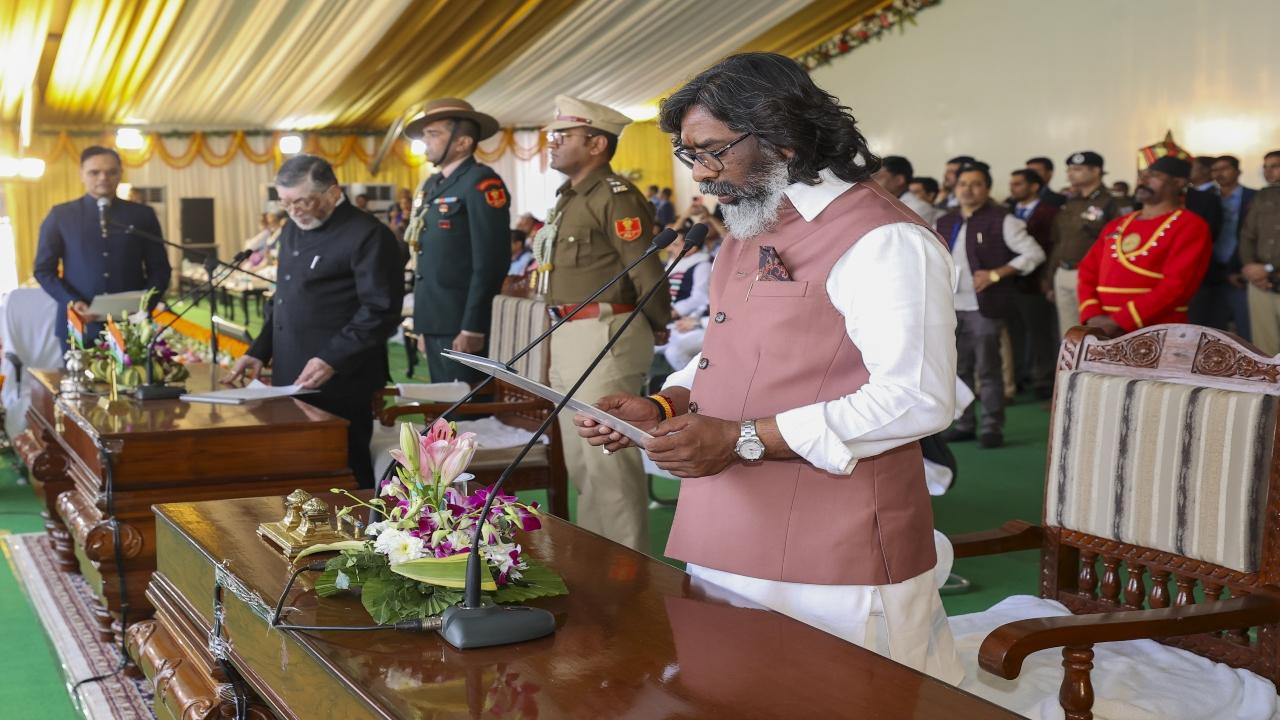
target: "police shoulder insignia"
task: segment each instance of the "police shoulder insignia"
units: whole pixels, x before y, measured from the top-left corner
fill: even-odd
[[[501,179],[494,177],[483,180],[476,185],[477,190],[483,193],[486,203],[492,207],[500,209],[506,207],[508,203],[508,196],[504,185]]]
[[[617,178],[609,177],[607,181],[611,188],[613,194],[618,194],[626,192],[629,188],[625,182]]]
[[[627,242],[637,240],[641,235],[643,231],[643,225],[640,217],[630,217],[621,219],[615,221],[615,232],[620,239]]]

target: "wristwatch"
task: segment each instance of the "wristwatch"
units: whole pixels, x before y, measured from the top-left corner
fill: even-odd
[[[750,463],[756,463],[762,461],[765,451],[765,446],[758,436],[756,429],[756,420],[742,420],[740,434],[734,449],[735,454],[745,462]]]

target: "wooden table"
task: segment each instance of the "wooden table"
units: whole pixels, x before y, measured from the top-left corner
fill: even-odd
[[[357,485],[347,466],[346,421],[289,397],[234,406],[191,403],[176,400],[126,401],[110,409],[94,395],[73,400],[57,396],[61,370],[27,370],[33,390],[27,432],[19,447],[45,506],[42,514],[63,570],[83,573],[101,600],[97,632],[105,641],[117,633],[122,597],[128,597],[130,622],[150,616],[152,610],[143,593],[155,564],[154,518],[150,506],[162,502],[253,496],[269,493],[286,494],[296,488],[327,494],[331,487],[353,488]],[[186,387],[194,393],[213,386],[209,366],[194,365]],[[117,566],[110,516],[118,517],[122,563]]]
[[[227,660],[251,691],[252,717],[313,718],[806,718],[1013,718],[1018,716],[835,637],[770,611],[735,607],[705,595],[679,570],[552,517],[543,530],[520,539],[526,549],[565,576],[571,594],[532,602],[555,613],[559,630],[552,636],[523,644],[466,651],[454,650],[434,633],[382,632],[292,633],[268,630],[269,612],[288,579],[289,564],[254,535],[257,523],[280,517],[284,503],[275,497],[157,505],[158,568],[147,592],[157,609],[156,617],[129,629],[129,650],[156,686],[156,713],[159,718],[215,717],[229,711],[224,674],[208,651],[218,567],[222,567],[224,622],[221,636],[228,644]],[[354,595],[319,599],[300,579],[285,604],[298,610],[289,620],[300,625],[367,624],[371,621]]]

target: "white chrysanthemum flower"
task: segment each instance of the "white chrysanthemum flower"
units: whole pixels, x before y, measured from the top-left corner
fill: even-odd
[[[375,522],[367,526],[365,530],[365,534],[370,537],[376,536],[387,528],[390,522],[384,520],[384,521]]]
[[[401,530],[389,529],[379,534],[374,546],[377,552],[387,555],[389,562],[393,565],[425,557],[425,544],[421,539]]]

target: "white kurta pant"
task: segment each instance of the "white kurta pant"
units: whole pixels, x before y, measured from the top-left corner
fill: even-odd
[[[949,683],[957,684],[964,678],[964,670],[955,652],[952,633],[935,584],[935,572],[931,570],[903,582],[878,586],[822,585],[763,580],[689,564],[687,571],[704,592],[734,604],[734,597],[715,593],[715,587],[723,588],[756,604],[771,609]]]

